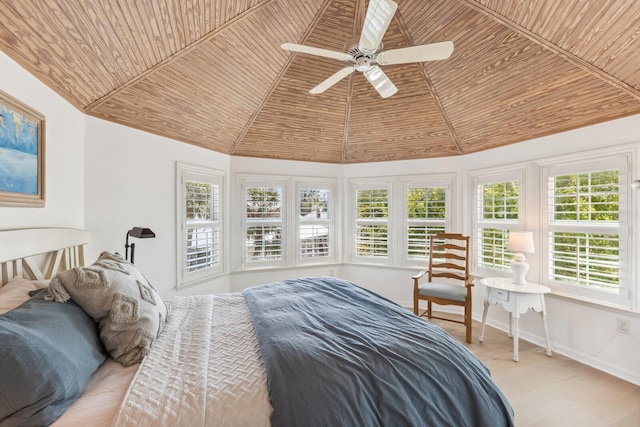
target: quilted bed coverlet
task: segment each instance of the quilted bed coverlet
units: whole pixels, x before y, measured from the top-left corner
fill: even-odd
[[[172,303],[169,318],[162,333],[142,363],[129,389],[118,414],[114,420],[113,426],[268,426],[271,409],[269,401],[264,370],[250,317],[245,300],[241,294],[176,297]]]

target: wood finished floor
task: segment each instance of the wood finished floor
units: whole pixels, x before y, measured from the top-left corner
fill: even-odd
[[[555,353],[550,357],[546,356],[543,348],[520,339],[519,346],[519,362],[513,362],[513,342],[505,332],[486,326],[484,343],[479,343],[480,323],[474,321],[473,330],[473,341],[470,345],[465,342],[464,326],[434,319],[434,323],[442,327],[462,342],[479,357],[490,370],[494,381],[506,396],[514,408],[516,427],[538,426],[543,427],[640,427],[640,387]]]

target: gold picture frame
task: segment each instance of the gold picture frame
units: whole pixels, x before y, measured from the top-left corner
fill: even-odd
[[[0,206],[25,207],[44,207],[45,203],[45,119],[43,115],[10,95],[0,90]]]

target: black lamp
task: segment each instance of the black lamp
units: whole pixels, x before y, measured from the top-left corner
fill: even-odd
[[[154,232],[148,228],[138,227],[134,227],[128,231],[126,236],[125,251],[125,259],[129,259],[128,255],[129,253],[129,247],[131,247],[131,261],[132,265],[134,263],[134,259],[135,243],[128,244],[129,236],[137,238],[155,238],[156,236]]]

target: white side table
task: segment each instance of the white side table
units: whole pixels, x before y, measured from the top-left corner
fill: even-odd
[[[540,313],[544,328],[546,345],[546,355],[551,357],[552,353],[546,316],[546,311],[544,299],[544,294],[549,293],[551,288],[543,285],[529,282],[525,285],[515,285],[510,278],[503,278],[492,277],[485,278],[480,281],[486,288],[486,295],[484,303],[484,308],[481,331],[479,341],[483,343],[488,307],[492,304],[502,304],[503,308],[509,313],[509,336],[513,337],[514,347],[514,361],[519,361],[518,348],[518,322],[521,314],[526,313],[530,308]]]

